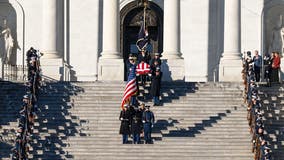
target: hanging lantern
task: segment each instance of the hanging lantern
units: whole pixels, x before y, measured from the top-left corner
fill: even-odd
[[[146,9],[148,7],[149,1],[147,0],[143,0],[143,5]]]
[[[149,4],[149,0],[137,0],[137,4],[140,8],[141,7],[147,8]]]

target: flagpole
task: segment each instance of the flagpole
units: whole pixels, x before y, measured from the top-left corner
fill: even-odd
[[[144,30],[145,32],[145,28],[146,18],[146,5],[147,5],[144,1],[144,17],[143,21],[144,25],[143,28],[144,26]]]
[[[148,2],[149,4],[148,0],[143,0],[144,10],[144,20],[143,18],[144,22],[143,21],[144,25],[144,30],[146,30],[146,10],[148,6]]]

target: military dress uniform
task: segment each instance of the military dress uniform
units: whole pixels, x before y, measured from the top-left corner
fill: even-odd
[[[151,111],[149,109],[150,106],[146,106],[146,110],[143,113],[143,118],[142,116],[143,121],[141,122],[143,122],[144,134],[145,143],[148,144],[152,143],[152,141],[151,134],[153,125],[155,120],[154,113]]]
[[[135,113],[133,115],[131,122],[131,129],[133,137],[133,143],[135,144],[139,144],[140,142],[140,135],[142,132],[143,127],[142,120],[143,110],[141,109],[136,109]]]

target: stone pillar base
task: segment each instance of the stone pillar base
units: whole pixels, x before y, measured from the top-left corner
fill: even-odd
[[[63,63],[62,58],[51,59],[43,58],[42,58],[40,62],[41,62],[42,74],[44,75],[42,76],[46,76],[46,80],[47,79],[50,80],[61,80],[61,77],[63,77],[61,71],[63,67]],[[45,77],[43,77],[44,79]]]
[[[0,58],[0,80],[3,80],[4,78],[4,66],[2,62],[2,58]]]
[[[219,66],[219,81],[222,82],[240,82],[242,81],[242,77],[241,73],[242,69],[242,61],[239,59],[233,59],[235,60],[227,59],[223,59],[221,58]]]
[[[184,61],[184,59],[162,59],[161,71],[163,72],[162,81],[179,81],[177,80],[184,81],[185,79]]]
[[[281,58],[280,67],[280,71],[279,75],[280,73],[279,79],[281,83],[283,82],[284,78],[284,58]]]
[[[59,53],[60,52],[54,51],[43,51],[44,58],[51,59],[60,59],[61,57]]]
[[[99,60],[98,69],[98,80],[104,80],[109,81],[107,80],[118,81],[123,81],[124,79],[124,64],[123,59],[101,59]]]

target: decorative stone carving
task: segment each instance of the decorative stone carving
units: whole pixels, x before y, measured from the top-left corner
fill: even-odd
[[[282,54],[284,51],[284,28],[283,19],[283,15],[280,15],[279,18],[279,20],[276,25],[273,29],[271,35],[271,39],[269,47],[269,53],[274,52],[272,51],[277,51]]]
[[[153,10],[147,10],[146,13],[146,22],[147,26],[155,26],[159,25],[157,23],[157,16]],[[142,25],[140,23],[143,19],[144,13],[142,9],[138,14],[136,14],[130,22],[129,26],[138,26]]]
[[[3,25],[2,29],[0,33],[0,36],[3,36],[3,42],[0,42],[5,44],[1,46],[3,46],[5,47],[1,49],[3,53],[2,54],[2,59],[3,63],[7,64],[11,63],[11,58],[12,52],[14,45],[14,40],[11,33],[11,29],[9,28],[7,24],[7,20],[5,18],[3,21]]]

